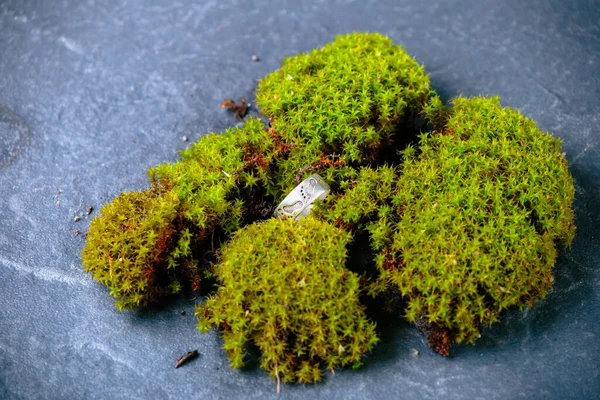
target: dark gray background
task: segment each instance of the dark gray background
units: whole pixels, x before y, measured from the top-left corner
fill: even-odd
[[[194,141],[209,130],[219,132],[237,122],[218,106],[224,98],[245,96],[251,100],[259,78],[279,67],[281,58],[324,45],[337,34],[354,31],[376,31],[390,36],[424,64],[435,88],[447,99],[462,93],[467,96],[500,94],[503,104],[517,107],[553,134],[562,138],[577,189],[575,204],[578,233],[571,249],[559,252],[554,292],[529,311],[508,313],[502,322],[486,330],[475,346],[458,345],[448,360],[429,351],[420,333],[403,322],[382,324],[382,341],[359,371],[339,371],[318,385],[283,385],[281,398],[499,398],[598,398],[600,391],[600,247],[599,147],[600,117],[600,3],[591,1],[323,1],[319,2],[243,0],[239,1],[0,1],[0,103],[23,118],[29,129],[12,120],[7,110],[0,108],[0,363],[0,398],[276,398],[274,381],[256,367],[243,371],[231,370],[216,333],[197,334],[192,301],[182,298],[160,308],[137,313],[117,313],[105,289],[83,275],[79,254],[85,239],[72,235],[72,229],[86,230],[91,216],[74,223],[73,218],[91,204],[96,209],[122,192],[146,186],[145,169],[157,163],[176,160],[184,134]],[[176,371],[173,362],[188,349],[199,349],[201,357]],[[252,54],[260,56],[260,63],[251,62]]]

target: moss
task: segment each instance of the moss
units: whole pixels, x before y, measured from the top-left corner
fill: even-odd
[[[222,134],[208,134],[181,153],[181,160],[173,164],[167,163],[150,169],[149,174],[153,184],[176,194],[183,201],[179,211],[181,216],[199,230],[213,232],[218,224],[228,233],[236,231],[245,217],[243,200],[247,191],[257,190],[268,186],[271,181],[270,167],[276,152],[273,138],[264,128],[263,124],[259,119],[252,118],[247,120],[242,128],[235,128]]]
[[[258,102],[273,121],[273,127],[267,130],[259,119],[247,119],[243,127],[229,130],[222,134],[208,134],[181,153],[181,159],[174,163],[165,163],[150,169],[151,192],[162,198],[168,193],[178,199],[175,214],[166,229],[175,234],[153,264],[145,264],[144,268],[161,269],[165,266],[181,275],[180,286],[190,281],[193,288],[198,289],[204,276],[210,275],[210,261],[221,240],[245,224],[270,216],[271,209],[303,175],[316,169],[337,186],[342,186],[355,176],[360,166],[374,160],[376,154],[391,141],[398,124],[421,111],[429,94],[429,81],[422,68],[399,46],[393,45],[389,39],[377,34],[352,34],[338,37],[333,43],[309,54],[288,58],[281,70],[268,75],[259,86]],[[90,232],[96,240],[88,242],[83,252],[84,265],[96,280],[102,277],[95,271],[102,271],[112,258],[128,260],[126,266],[148,262],[137,258],[139,242],[135,236],[145,236],[145,224],[130,231],[131,239],[121,248],[110,244],[114,232],[105,230],[114,224],[120,213],[128,214],[127,204],[116,201],[109,212],[101,214],[99,221],[91,225]],[[129,276],[126,268],[112,281],[115,287],[137,277]],[[293,91],[303,96],[292,100],[303,103],[299,107],[287,105],[284,112],[281,107]],[[148,197],[141,197],[135,209],[142,210],[152,206]],[[118,307],[133,308],[147,304],[127,301]],[[112,247],[112,252],[96,251],[91,246]],[[305,68],[307,64],[318,65],[318,73]],[[340,67],[349,75],[339,74]],[[113,291],[118,300],[120,291]]]
[[[414,119],[423,109],[430,93],[429,78],[422,67],[400,46],[381,34],[355,33],[339,36],[334,41],[320,49],[286,58],[279,70],[268,75],[260,82],[257,92],[257,101],[262,111],[271,119],[274,130],[279,133],[284,141],[292,145],[289,156],[279,163],[278,184],[284,194],[288,192],[304,177],[317,170],[333,188],[342,187],[356,176],[356,168],[378,160],[379,154],[395,140],[406,140],[397,136],[406,135],[414,123]]]
[[[234,368],[242,366],[247,346],[255,343],[262,351],[261,366],[283,381],[310,382],[321,379],[322,369],[359,364],[361,356],[377,342],[373,325],[366,317],[357,295],[398,293],[406,300],[405,317],[426,332],[432,348],[446,355],[454,342],[471,342],[507,308],[531,306],[550,291],[557,245],[569,245],[575,233],[572,205],[575,189],[559,142],[514,109],[502,107],[497,98],[458,98],[447,108],[431,89],[425,70],[400,47],[381,35],[360,33],[340,36],[323,48],[285,59],[280,70],[266,76],[259,84],[256,101],[272,123],[267,129],[259,119],[247,118],[243,127],[205,136],[182,153],[179,161],[150,168],[150,189],[123,194],[104,207],[91,224],[82,258],[86,271],[109,289],[119,309],[136,309],[189,286],[196,290],[214,273],[221,285],[214,297],[198,308],[201,330],[220,327]],[[301,221],[256,221],[269,218],[275,205],[305,176],[317,172],[334,188],[332,194],[314,209],[314,217]],[[369,235],[378,274],[365,273],[361,278],[346,269],[346,246],[354,235]],[[420,114],[424,115],[433,131],[418,136],[418,142],[395,154],[398,143],[409,141]],[[223,245],[222,256],[215,265],[217,252]]]
[[[429,323],[448,329],[457,342],[465,341],[472,343],[479,337],[480,328],[497,320],[500,311],[513,306],[530,306],[540,297],[545,297],[552,285],[552,268],[556,258],[555,240],[569,245],[574,234],[572,205],[574,189],[565,158],[561,153],[560,141],[539,129],[532,120],[523,116],[515,109],[501,107],[497,98],[454,99],[443,129],[431,135],[423,135],[419,145],[420,155],[406,157],[394,202],[401,205],[403,210],[390,246],[391,257],[402,260],[390,274],[391,281],[410,298],[406,314],[409,320],[414,321],[423,315]]]
[[[88,239],[82,253],[83,265],[93,278],[109,287],[119,309],[132,309],[157,301],[164,295],[177,292],[184,286],[191,284],[192,288],[199,290],[203,277],[211,274],[208,260],[212,260],[220,239],[237,230],[247,220],[253,220],[270,215],[270,209],[260,209],[254,200],[266,197],[261,188],[268,186],[270,157],[275,145],[259,119],[249,119],[243,128],[235,128],[222,134],[209,134],[182,153],[179,162],[162,164],[150,170],[151,188],[140,192],[125,193],[101,209],[100,215],[91,222]],[[171,289],[164,287],[171,284]]]
[[[346,256],[346,245],[351,239],[350,234],[331,225],[311,218],[307,218],[300,221],[273,219],[251,225],[237,232],[232,240],[224,248],[216,273],[221,285],[215,295],[198,307],[199,326],[204,332],[214,325],[223,328],[224,345],[234,368],[243,367],[247,346],[254,343],[261,351],[261,367],[284,381],[314,382],[322,378],[322,366],[331,369],[347,365],[358,366],[362,355],[377,342],[374,324],[367,319],[358,298],[360,292],[358,276],[344,268]]]
[[[387,285],[395,286],[407,300],[406,317],[410,321],[427,327],[434,348],[446,356],[452,342],[474,342],[480,335],[480,328],[496,321],[501,311],[513,306],[522,307],[533,305],[537,299],[546,295],[552,286],[552,270],[556,256],[555,243],[569,244],[574,236],[573,209],[574,188],[559,140],[540,130],[532,120],[521,115],[517,110],[501,107],[498,98],[456,98],[451,108],[442,108],[441,103],[428,108],[427,116],[440,129],[421,136],[417,149],[409,146],[405,151],[402,164],[396,168],[364,169],[356,185],[328,208],[320,207],[321,218],[337,221],[349,228],[366,230],[370,233],[373,247],[378,253],[376,260],[381,271],[379,291]]]
[[[172,244],[175,233],[172,222],[176,218],[179,201],[176,195],[170,193],[163,196],[153,189],[143,191],[122,194],[112,202],[101,209],[100,215],[91,222],[86,245],[82,255],[86,272],[90,272],[93,278],[109,288],[111,296],[117,298],[117,305],[119,309],[139,307],[157,301],[163,296],[179,291],[178,275],[164,265],[167,251]]]

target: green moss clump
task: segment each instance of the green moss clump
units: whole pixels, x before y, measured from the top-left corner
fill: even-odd
[[[149,169],[151,187],[143,191],[123,194],[101,209],[100,215],[92,221],[82,256],[85,268],[96,280],[108,286],[119,310],[145,306],[190,284],[195,291],[214,272],[221,285],[216,295],[198,308],[201,330],[220,326],[234,368],[243,365],[246,346],[255,343],[262,351],[261,366],[283,381],[311,382],[321,379],[321,369],[360,364],[360,356],[376,343],[374,326],[365,316],[357,294],[400,293],[406,301],[405,317],[425,331],[432,347],[446,356],[453,342],[475,342],[482,328],[496,321],[502,309],[530,306],[550,291],[557,244],[569,245],[574,236],[573,209],[574,186],[559,142],[514,109],[502,107],[497,98],[457,98],[446,108],[431,89],[423,67],[389,39],[377,34],[358,33],[340,36],[321,49],[286,59],[280,70],[266,76],[258,86],[257,103],[273,124],[267,130],[258,118],[219,135],[209,134],[181,153],[181,160]],[[275,205],[303,178],[317,171],[333,188],[332,194],[315,208],[313,217],[300,222],[272,220],[254,223],[270,217]],[[378,273],[365,272],[361,278],[344,268],[347,242],[354,233],[368,233]],[[397,145],[412,140],[418,114],[424,114],[433,131],[420,135],[417,146],[409,146],[397,157]],[[217,250],[224,245],[222,256],[215,269]]]
[[[513,306],[531,306],[537,299],[545,296],[552,287],[552,270],[556,255],[555,243],[570,244],[574,235],[573,210],[574,186],[558,139],[540,130],[532,120],[521,115],[517,110],[501,107],[498,98],[456,98],[451,108],[443,108],[438,100],[427,109],[427,116],[439,129],[431,133],[422,135],[417,149],[409,146],[404,152],[403,164],[396,168],[364,169],[359,182],[328,210],[321,207],[320,216],[369,231],[374,249],[378,252],[376,259],[381,272],[379,290],[386,283],[396,287],[408,300],[406,317],[427,330],[432,347],[446,356],[452,342],[474,342],[480,335],[480,328],[496,321],[500,311]]]
[[[163,196],[153,189],[139,192],[124,193],[101,209],[100,216],[92,220],[88,234],[86,246],[82,256],[86,272],[90,272],[92,277],[109,288],[111,296],[117,298],[116,306],[120,309],[144,306],[168,294],[176,293],[180,288],[177,274],[165,265],[167,249],[171,246],[176,233],[173,227],[173,221],[176,217],[179,200],[176,195],[169,193]]]
[[[262,111],[271,119],[273,128],[291,148],[289,155],[279,163],[278,184],[283,193],[287,193],[297,184],[296,177],[301,178],[317,170],[326,181],[335,187],[343,187],[356,176],[355,168],[376,161],[383,150],[390,147],[392,141],[407,138],[395,138],[401,129],[408,132],[414,127],[414,118],[423,110],[430,93],[429,78],[422,67],[399,45],[394,45],[390,39],[380,34],[354,33],[339,36],[331,43],[317,50],[287,58],[279,70],[268,75],[260,82],[257,92],[257,101]]]
[[[411,147],[406,152],[397,194],[392,201],[401,206],[402,213],[389,247],[388,263],[400,260],[390,272],[390,280],[410,299],[406,313],[408,320],[415,322],[421,317],[444,332],[434,345],[441,353],[447,353],[446,345],[453,341],[473,343],[480,335],[480,327],[496,322],[499,312],[513,306],[532,306],[538,298],[544,298],[553,285],[552,271],[556,256],[555,241],[569,245],[574,235],[572,203],[574,196],[574,186],[558,139],[539,129],[534,122],[513,109],[501,107],[498,98],[454,99],[442,130],[421,138],[418,156]]]
[[[133,309],[160,300],[163,296],[178,292],[186,283],[198,290],[204,277],[211,274],[209,265],[221,237],[236,231],[245,221],[268,216],[271,210],[263,189],[269,185],[269,168],[274,149],[274,142],[259,119],[249,119],[243,128],[235,128],[222,134],[209,134],[182,153],[182,159],[174,164],[163,164],[149,170],[152,187],[140,192],[125,193],[101,209],[100,215],[91,222],[86,245],[82,253],[83,265],[93,278],[109,287],[111,295],[115,297],[118,309]]]
[[[288,58],[281,70],[268,75],[260,84],[258,99],[260,105],[273,121],[273,128],[267,130],[259,119],[249,118],[242,127],[229,130],[222,134],[209,134],[181,153],[180,161],[158,165],[148,171],[152,185],[146,195],[129,193],[128,198],[138,198],[135,207],[141,217],[131,223],[127,240],[112,243],[112,236],[118,233],[108,228],[117,225],[121,214],[129,216],[131,204],[118,200],[90,226],[90,239],[83,251],[83,265],[100,283],[108,282],[103,274],[113,259],[124,260],[122,273],[111,280],[111,292],[120,300],[117,304],[120,309],[147,305],[159,292],[138,293],[146,300],[138,301],[123,300],[126,291],[120,286],[139,283],[134,270],[129,275],[127,267],[140,264],[147,270],[168,270],[157,275],[179,276],[179,287],[189,281],[196,290],[205,276],[211,274],[209,263],[222,240],[245,224],[270,216],[273,207],[303,175],[317,169],[336,186],[342,186],[357,174],[357,167],[374,160],[379,151],[390,142],[398,125],[422,110],[429,93],[429,80],[422,67],[388,39],[378,34],[352,34],[338,37],[333,43],[309,54]],[[162,229],[169,234],[169,241],[151,263],[138,255],[146,251],[145,244],[138,238],[148,234],[146,224],[153,220],[148,210],[154,206],[151,199],[165,199],[167,195],[178,200],[172,216]],[[295,90],[301,97],[293,97],[293,103],[301,100],[302,107],[288,105],[287,96],[292,96]],[[339,74],[340,68],[349,75]]]
[[[204,332],[214,325],[223,329],[224,346],[234,368],[243,366],[247,346],[252,343],[258,346],[262,352],[261,366],[273,376],[286,382],[312,382],[322,379],[322,366],[332,370],[339,366],[351,365],[357,367],[363,354],[377,342],[374,324],[367,319],[358,298],[360,292],[358,276],[345,268],[346,244],[352,239],[349,233],[310,217],[299,221],[273,219],[251,225],[237,232],[231,242],[224,246],[220,262],[215,271],[221,284],[216,295],[198,307],[199,327]]]
[[[258,190],[272,185],[270,167],[276,151],[273,137],[265,130],[262,122],[255,118],[249,118],[242,127],[229,130],[222,134],[208,134],[181,153],[181,160],[175,163],[166,163],[150,169],[149,174],[153,184],[176,194],[182,201],[179,214],[199,231],[200,237],[213,232],[219,227],[230,233],[238,229],[251,210],[244,208],[244,199],[248,200],[259,195]],[[264,198],[264,192],[259,194]]]

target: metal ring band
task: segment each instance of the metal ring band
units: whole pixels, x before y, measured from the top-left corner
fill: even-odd
[[[307,178],[294,188],[277,207],[273,215],[277,218],[293,218],[297,220],[309,214],[315,200],[324,199],[330,192],[330,188],[319,175],[313,174]]]

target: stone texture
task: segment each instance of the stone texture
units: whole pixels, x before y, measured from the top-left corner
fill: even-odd
[[[600,181],[600,74],[600,6],[595,1],[405,1],[193,1],[189,0],[136,2],[102,0],[68,1],[6,0],[0,3],[0,104],[22,118],[30,130],[28,141],[20,142],[19,155],[0,169],[0,398],[283,398],[369,399],[376,398],[598,398],[600,391]],[[487,330],[475,346],[459,346],[448,360],[430,352],[419,332],[403,322],[380,321],[382,340],[361,370],[339,372],[317,385],[285,385],[279,397],[275,393],[275,382],[254,365],[242,371],[231,370],[215,331],[202,336],[194,330],[193,301],[181,298],[163,306],[137,313],[117,313],[104,288],[85,278],[78,255],[85,240],[71,231],[85,229],[99,207],[123,191],[146,187],[145,168],[177,157],[177,151],[206,132],[221,131],[237,122],[218,106],[226,97],[253,99],[257,79],[278,67],[283,57],[324,45],[337,34],[353,31],[377,31],[392,37],[427,67],[434,87],[447,99],[457,95],[500,94],[503,104],[517,107],[563,141],[577,189],[575,205],[578,232],[572,247],[559,254],[554,292],[529,311],[507,313],[502,322]],[[1,155],[16,143],[12,127],[0,128]],[[198,349],[201,357],[176,370],[175,361],[190,349]],[[84,213],[89,205],[95,206],[91,216]],[[80,222],[73,218],[83,212]]]

